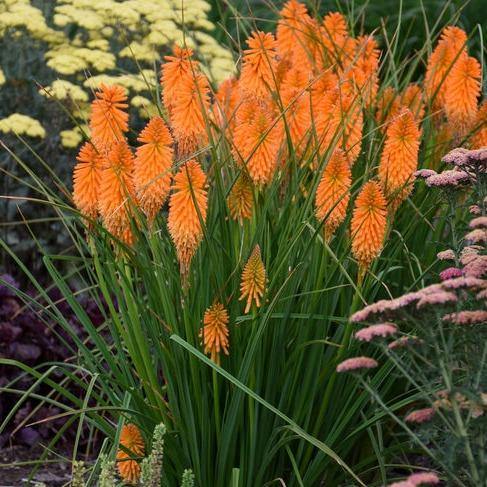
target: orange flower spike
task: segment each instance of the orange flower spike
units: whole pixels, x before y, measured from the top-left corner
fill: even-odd
[[[215,101],[213,107],[216,123],[221,128],[228,128],[231,133],[235,127],[236,121],[236,110],[241,97],[239,86],[239,81],[235,78],[232,77],[225,80],[219,85],[217,93],[215,95]]]
[[[329,12],[323,19],[322,42],[326,49],[330,64],[335,64],[336,63],[340,64],[352,57],[351,48],[355,46],[349,35],[346,18],[340,12]]]
[[[101,84],[100,90],[95,93],[96,99],[91,103],[90,128],[92,140],[97,149],[101,151],[108,150],[112,143],[119,141],[123,139],[123,135],[128,129],[128,115],[126,110],[128,106],[126,102],[127,98],[124,88],[116,85],[112,86]]]
[[[165,107],[171,112],[174,100],[178,97],[180,85],[184,80],[193,78],[194,74],[199,71],[199,64],[192,59],[193,53],[192,49],[179,47],[176,44],[173,49],[173,56],[164,56],[165,62],[162,66],[162,71],[160,81],[163,93],[163,102]]]
[[[296,51],[303,47],[304,23],[310,18],[308,14],[306,6],[297,0],[289,0],[285,4],[280,12],[280,18],[278,22],[276,31],[277,45],[277,49],[280,56],[294,58]]]
[[[474,126],[475,132],[472,137],[471,144],[472,149],[478,149],[483,147],[487,147],[487,100],[484,100],[479,109],[477,115],[476,120]]]
[[[73,174],[73,199],[76,206],[84,216],[93,219],[97,217],[98,213],[98,197],[103,159],[91,142],[85,142],[79,152]]]
[[[220,353],[222,352],[227,355],[229,354],[229,329],[228,331],[229,316],[227,311],[221,303],[216,302],[206,310],[204,315],[203,322],[204,326],[199,335],[203,338],[204,348],[204,353],[210,355],[212,361],[219,365],[220,363]]]
[[[292,142],[296,152],[300,153],[299,146],[305,143],[304,138],[311,126],[311,117],[310,96],[308,88],[309,84],[309,78],[307,72],[298,68],[292,68],[288,73],[282,84],[280,91],[283,108],[283,116],[288,126]]]
[[[424,83],[424,87],[427,98],[433,103],[433,107],[435,111],[443,107],[445,102],[445,96],[447,89],[447,80],[450,75],[452,67],[465,47],[467,40],[467,34],[461,29],[454,26],[447,26],[442,32],[438,43],[428,60]]]
[[[158,117],[153,117],[139,135],[138,139],[143,145],[137,148],[134,164],[134,178],[135,190],[139,204],[151,223],[164,203],[169,193],[171,181],[171,170],[173,158],[173,149],[170,147],[173,141],[169,131],[162,118]]]
[[[248,313],[253,302],[257,308],[261,306],[261,300],[264,294],[267,279],[264,264],[261,257],[260,247],[256,245],[243,270],[241,280],[241,295],[239,300],[247,299],[244,313]]]
[[[372,35],[359,37],[357,41],[356,53],[354,57],[355,61],[355,65],[351,71],[360,94],[368,107],[375,103],[377,95],[379,82],[379,77],[378,73],[379,67],[380,50],[374,37]]]
[[[316,192],[315,207],[315,213],[317,218],[320,222],[324,220],[324,227],[325,239],[329,239],[338,227],[345,219],[350,197],[351,177],[351,170],[343,151],[339,149],[335,149],[325,168]]]
[[[244,51],[243,62],[240,79],[240,84],[243,91],[249,95],[263,97],[269,94],[275,87],[275,77],[277,70],[276,47],[276,41],[273,34],[259,31],[252,33],[247,42],[249,49]]]
[[[186,277],[192,259],[203,237],[203,231],[201,223],[206,221],[207,205],[206,176],[198,162],[191,159],[180,168],[174,179],[173,188],[169,203],[168,228],[176,249],[181,268],[181,274]]]
[[[227,202],[231,217],[235,220],[240,221],[238,222],[243,225],[243,221],[251,218],[253,210],[253,203],[252,184],[250,178],[242,172],[233,186],[227,199]]]
[[[296,0],[291,0],[286,3],[281,11],[276,31],[277,43],[277,50],[280,57],[289,59],[293,67],[299,67],[309,72],[313,71],[316,65],[320,65],[322,55],[319,51],[321,34],[319,25],[314,19],[309,16],[306,6]]]
[[[254,184],[260,186],[267,184],[271,181],[276,170],[279,150],[282,140],[282,130],[280,125],[275,123],[269,105],[261,100],[249,99],[239,107],[237,115],[237,125],[234,135],[234,156],[238,163],[245,166]]]
[[[359,278],[361,279],[365,271],[370,265],[379,255],[382,249],[385,236],[387,221],[386,200],[378,183],[374,181],[369,181],[363,187],[356,200],[351,223],[352,253],[357,260],[359,265]]]
[[[477,101],[480,95],[481,89],[481,67],[479,62],[474,58],[462,53],[449,74],[446,84],[446,89],[444,97],[445,103],[445,109],[448,121],[457,135],[465,135],[472,127],[475,121],[477,114]]]
[[[126,449],[126,450],[119,448],[116,456],[117,460],[117,465],[120,476],[125,483],[132,485],[137,485],[141,474],[141,468],[137,460],[132,457],[142,457],[145,452],[145,447],[143,438],[138,427],[133,424],[127,424],[122,427],[120,438],[120,445]]]
[[[184,79],[180,84],[178,94],[173,103],[173,109],[171,113],[171,123],[175,137],[178,142],[179,155],[187,155],[204,145],[208,143],[208,136],[206,128],[206,118],[209,111],[210,102],[209,99],[209,82],[205,75],[198,73],[195,78]]]
[[[132,238],[130,230],[130,205],[136,201],[133,178],[133,174],[134,160],[133,155],[126,141],[122,140],[114,144],[107,156],[107,159],[101,173],[99,192],[99,211],[106,229],[114,235],[127,243],[131,243]]]
[[[417,169],[421,132],[413,115],[409,110],[405,109],[388,126],[386,134],[386,139],[379,166],[379,178],[382,189],[391,207],[394,212],[400,204],[411,192],[414,179],[414,173]]]
[[[363,114],[360,101],[356,96],[350,95],[346,95],[340,97],[337,103],[339,109],[334,116],[338,118],[337,121],[340,133],[339,145],[342,147],[349,162],[352,167],[360,155],[361,150],[363,126]]]

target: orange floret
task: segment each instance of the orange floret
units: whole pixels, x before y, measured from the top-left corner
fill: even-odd
[[[282,129],[277,125],[269,104],[261,100],[247,99],[239,108],[237,115],[237,125],[234,136],[234,156],[238,163],[245,166],[254,184],[261,186],[271,182],[277,166],[278,154],[282,139]]]
[[[103,158],[91,142],[85,142],[79,152],[73,174],[73,199],[76,206],[84,216],[93,219],[97,217],[98,213],[98,198]]]
[[[379,255],[382,249],[387,225],[386,213],[386,201],[378,182],[370,181],[364,185],[355,202],[355,206],[351,223],[352,253],[357,260],[359,265],[359,278],[361,279],[365,271],[370,265]]]
[[[405,109],[390,124],[387,129],[385,143],[379,166],[379,176],[382,189],[390,205],[392,210],[395,210],[404,199],[408,196],[412,189],[414,178],[414,173],[417,169],[420,140],[421,133],[413,115],[409,110]]]
[[[134,178],[135,190],[139,204],[141,208],[147,216],[151,223],[164,203],[169,193],[171,181],[171,170],[173,158],[173,149],[170,147],[173,141],[169,131],[162,118],[158,117],[153,117],[139,135],[138,139],[143,145],[137,148],[134,166]]]
[[[99,193],[99,211],[106,229],[115,236],[127,243],[131,243],[132,239],[132,234],[130,230],[130,224],[131,206],[136,201],[134,188],[133,175],[134,160],[133,155],[126,141],[122,140],[115,143],[108,153],[107,158],[101,173]]]
[[[341,223],[344,221],[350,197],[351,177],[351,170],[342,150],[336,148],[325,168],[316,192],[315,209],[315,213],[317,218],[320,222],[324,220],[324,229],[325,239],[329,239]]]
[[[424,83],[425,92],[427,97],[433,105],[435,111],[444,107],[447,88],[447,80],[454,64],[457,60],[461,52],[465,50],[467,35],[462,29],[454,26],[447,26],[442,32],[438,43],[428,60]]]
[[[120,476],[125,483],[132,485],[137,485],[140,478],[141,470],[139,463],[134,457],[142,457],[145,452],[145,447],[143,438],[138,427],[133,424],[127,424],[122,427],[120,438],[120,445],[126,449],[119,449],[116,456],[117,460],[117,465]]]
[[[474,126],[475,132],[472,137],[471,142],[471,148],[476,149],[487,147],[487,100],[484,100],[479,109],[477,115]]]
[[[451,70],[446,83],[446,91],[444,97],[445,109],[448,120],[452,128],[457,135],[464,136],[473,127],[477,113],[477,101],[480,94],[481,86],[480,82],[481,74],[481,70],[480,63],[474,58],[463,52]]]
[[[126,110],[128,106],[126,102],[127,98],[124,88],[116,85],[112,86],[101,84],[100,90],[95,93],[96,99],[91,103],[90,127],[91,137],[94,144],[98,150],[103,152],[109,149],[112,143],[123,140],[124,134],[128,129],[128,115]]]
[[[273,34],[259,31],[252,33],[247,42],[249,49],[244,51],[243,62],[240,80],[240,85],[243,91],[250,95],[263,97],[267,95],[276,88],[274,78],[277,70],[276,47],[276,42]]]
[[[203,237],[202,223],[206,222],[207,203],[206,176],[198,162],[191,159],[180,168],[174,179],[172,192],[169,203],[168,227],[172,239],[175,245],[183,277],[187,276],[191,261]]]
[[[177,97],[173,101],[171,116],[171,123],[175,137],[178,143],[179,156],[187,155],[199,148],[208,143],[207,124],[207,118],[210,104],[209,97],[209,83],[207,77],[203,74],[197,73],[194,78],[190,77],[183,79],[179,85]]]
[[[193,53],[192,49],[188,48],[182,48],[177,45],[173,46],[173,56],[165,56],[163,60],[167,61],[162,65],[162,69],[160,81],[162,87],[163,103],[167,110],[171,112],[173,104],[179,93],[180,85],[184,80],[192,79],[199,70],[199,64],[192,59]]]

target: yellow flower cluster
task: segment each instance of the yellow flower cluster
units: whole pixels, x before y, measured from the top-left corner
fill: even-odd
[[[18,135],[26,135],[30,137],[37,137],[44,138],[46,134],[45,130],[38,120],[22,114],[14,113],[4,119],[0,119],[0,132],[7,133],[14,133]]]
[[[33,0],[0,0],[0,36],[8,35],[16,37],[25,36],[47,43],[48,49],[45,56],[46,64],[63,78],[70,80],[57,80],[38,91],[49,99],[73,101],[75,105],[73,115],[83,125],[89,115],[88,95],[102,83],[123,86],[133,96],[132,106],[139,111],[141,117],[148,118],[156,114],[157,109],[151,93],[157,85],[158,72],[153,68],[163,52],[168,52],[174,43],[185,44],[196,52],[207,75],[217,84],[234,72],[234,64],[231,53],[217,42],[211,34],[215,27],[207,18],[211,8],[208,0],[53,0],[53,18],[46,18],[43,11],[36,7]],[[75,128],[61,132],[61,143],[67,147],[73,147],[81,137],[79,130]],[[0,86],[5,80],[0,69]]]

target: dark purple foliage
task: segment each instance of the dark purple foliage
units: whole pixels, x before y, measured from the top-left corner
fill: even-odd
[[[19,289],[19,285],[13,277],[4,273],[0,278],[0,357],[18,361],[32,367],[48,362],[63,362],[73,356],[75,347],[68,333],[50,319],[48,314],[24,304],[9,286]],[[6,443],[20,443],[30,446],[37,444],[40,440],[48,438],[58,431],[64,420],[42,422],[36,425],[26,426],[32,423],[51,417],[61,411],[46,405],[36,410],[37,403],[33,400],[28,400],[11,421],[8,430],[0,434],[0,448]],[[0,387],[8,386],[13,380],[17,379],[12,387],[19,390],[26,390],[32,383],[32,378],[21,374],[19,367],[0,365]],[[57,290],[48,295],[63,315],[76,335],[84,339],[82,328],[76,316]],[[104,317],[96,302],[82,296],[79,300],[95,327],[102,324]],[[0,418],[4,417],[20,397],[16,394],[0,393]],[[41,395],[49,392],[48,386],[40,386],[35,392]],[[23,290],[26,294],[35,297],[35,292]],[[57,380],[55,375],[50,377]]]

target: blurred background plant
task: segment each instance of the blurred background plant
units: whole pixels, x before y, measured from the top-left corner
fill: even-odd
[[[485,455],[487,444],[487,195],[487,148],[472,151],[456,148],[443,159],[452,167],[438,174],[433,171],[420,171],[420,175],[431,190],[440,192],[447,211],[444,216],[449,225],[448,237],[442,243],[445,247],[437,254],[443,268],[439,274],[440,283],[435,283],[391,300],[384,300],[370,305],[354,314],[351,321],[370,324],[354,334],[358,341],[375,343],[394,366],[392,373],[402,380],[406,379],[417,400],[401,415],[391,411],[374,386],[359,374],[359,380],[371,396],[373,402],[377,401],[402,428],[410,439],[412,448],[419,448],[431,458],[434,466],[447,480],[447,485],[470,486],[482,486],[487,478],[487,464]],[[455,217],[461,207],[470,213],[469,220],[458,221]]]
[[[65,183],[69,182],[74,154],[69,149],[75,149],[84,137],[88,136],[86,124],[92,90],[103,82],[120,84],[131,94],[131,113],[135,129],[140,128],[142,121],[157,112],[158,94],[158,60],[170,51],[175,41],[193,47],[204,70],[216,84],[234,70],[232,51],[215,40],[216,25],[209,20],[211,6],[206,0],[105,0],[101,1],[77,0],[38,1],[34,0],[0,0],[0,39],[4,47],[0,53],[0,138],[21,157],[30,159],[37,170],[41,167],[31,149],[41,156]],[[13,176],[0,178],[2,194],[11,196],[0,201],[0,220],[2,235],[31,265],[34,271],[40,264],[36,256],[36,244],[23,224],[14,224],[26,218],[34,226],[39,243],[54,250],[65,247],[68,241],[47,209],[34,208],[28,200],[26,186],[15,182],[18,168],[14,158],[2,150],[0,161],[0,170]],[[28,139],[30,148],[19,142],[14,134]],[[7,272],[5,254],[1,251],[0,265]]]

